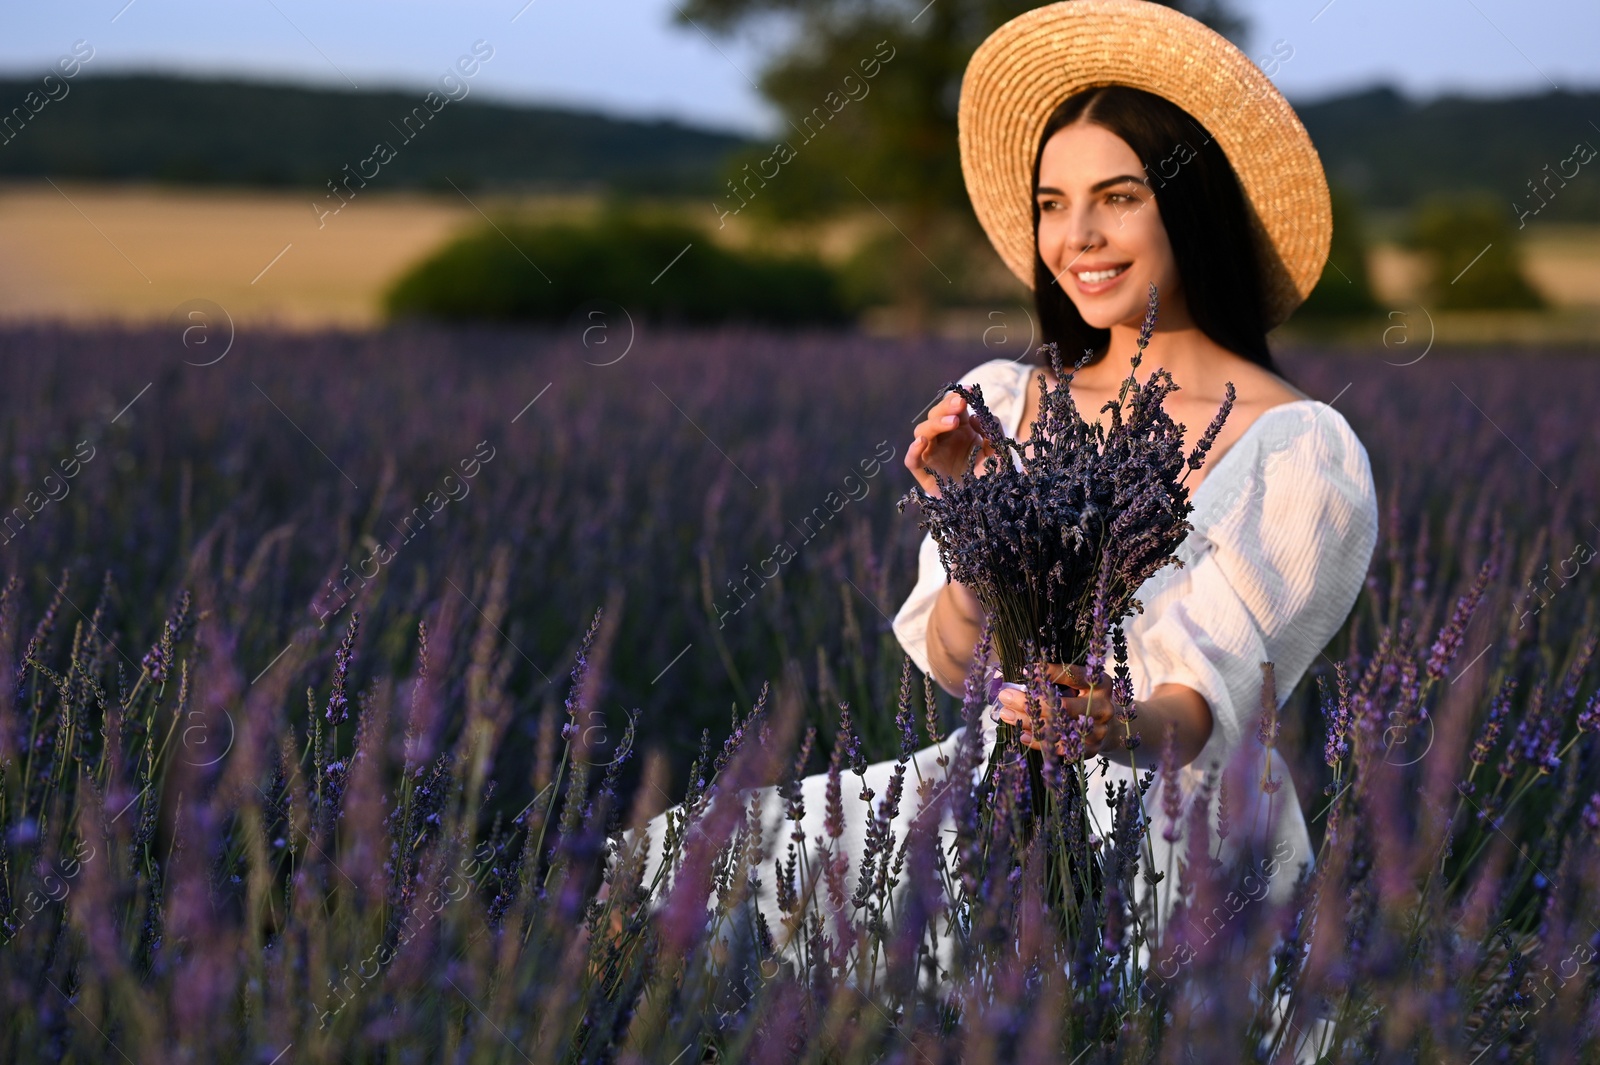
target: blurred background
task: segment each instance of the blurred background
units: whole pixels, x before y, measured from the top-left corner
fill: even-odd
[[[980,337],[1028,295],[988,247],[966,204],[956,147],[955,108],[965,58],[998,23],[1034,5],[983,0],[827,0],[465,0],[453,3],[96,0],[10,11],[0,55],[0,316],[6,320],[161,321],[198,299],[240,324],[367,329],[407,314],[450,320],[564,321],[588,299],[609,299],[645,313],[705,323],[739,317],[776,323],[844,323],[874,334]],[[1267,70],[1307,124],[1336,192],[1336,244],[1321,286],[1282,334],[1292,339],[1369,341],[1402,314],[1427,306],[1434,335],[1446,342],[1592,343],[1600,333],[1600,72],[1594,63],[1600,8],[1579,1],[1423,0],[1398,6],[1370,0],[1194,0],[1176,5],[1221,30]]]

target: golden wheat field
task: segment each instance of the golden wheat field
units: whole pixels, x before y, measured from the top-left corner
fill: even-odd
[[[556,218],[593,211],[599,202],[590,195],[496,198],[450,194],[365,193],[336,214],[318,218],[305,192],[34,182],[0,185],[0,320],[37,319],[160,321],[186,300],[208,299],[222,306],[239,322],[270,323],[296,328],[372,326],[379,322],[381,293],[395,277],[462,228],[511,211],[524,216]],[[1550,298],[1563,322],[1591,323],[1600,311],[1600,226],[1554,226],[1528,231],[1525,261],[1529,278]],[[1375,245],[1369,265],[1379,299],[1395,307],[1415,298],[1427,272],[1419,260],[1391,243]],[[868,227],[845,223],[796,239],[832,259],[842,258]],[[709,236],[736,244],[750,239],[743,227],[729,226],[727,232]],[[685,219],[700,219],[694,205],[682,205]]]
[[[378,321],[380,292],[400,272],[479,216],[467,199],[424,195],[365,195],[319,221],[308,195],[296,193],[62,184],[12,185],[0,191],[0,317],[140,320],[161,319],[186,300],[204,298],[224,306],[237,321],[271,321],[295,327],[371,325]],[[533,205],[559,212],[560,200]]]

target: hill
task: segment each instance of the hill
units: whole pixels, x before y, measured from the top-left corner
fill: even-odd
[[[675,194],[705,193],[717,187],[716,168],[726,154],[746,143],[740,137],[666,121],[628,120],[590,111],[486,102],[474,95],[447,105],[423,122],[406,123],[428,91],[347,91],[262,83],[145,75],[86,75],[71,82],[70,92],[22,125],[0,149],[0,176],[108,180],[152,180],[186,184],[323,187],[372,155],[374,143],[387,140],[396,156],[381,167],[384,188],[450,188],[447,178],[464,188],[513,188],[532,191],[614,190]],[[0,109],[7,113],[39,85],[38,78],[0,80]]]
[[[383,165],[381,183],[387,189],[449,189],[447,178],[460,186],[535,191],[606,191],[698,195],[719,190],[718,167],[729,154],[752,143],[739,136],[674,122],[631,120],[593,111],[491,102],[474,95],[448,105],[409,139],[402,139],[404,121],[421,103],[426,91],[354,91],[168,75],[86,75],[71,82],[71,93],[23,125],[0,149],[0,176],[320,188],[361,163],[383,139],[395,145],[395,158]],[[1490,99],[1449,96],[1418,102],[1387,85],[1296,105],[1334,181],[1344,184],[1370,209],[1405,210],[1428,191],[1478,189],[1531,209],[1539,206],[1527,183],[1538,182],[1546,200],[1539,221],[1600,221],[1600,181],[1585,173],[1571,179],[1574,145],[1600,146],[1600,92],[1550,92]],[[0,79],[0,117],[38,86],[37,79]]]
[[[1330,180],[1345,184],[1369,209],[1406,210],[1427,192],[1483,191],[1504,199],[1510,211],[1515,203],[1541,221],[1600,221],[1600,178],[1590,171],[1600,168],[1600,159],[1593,158],[1600,141],[1600,92],[1575,93],[1562,91],[1489,99],[1445,95],[1426,102],[1414,101],[1390,87],[1382,86],[1295,107],[1323,158]],[[1579,143],[1587,143],[1588,164],[1572,154]],[[1537,185],[1546,205],[1529,189],[1529,181]]]

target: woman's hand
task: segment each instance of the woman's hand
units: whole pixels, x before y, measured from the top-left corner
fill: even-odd
[[[924,491],[935,498],[940,496],[935,478],[923,468],[930,467],[947,479],[956,479],[965,472],[968,459],[975,444],[980,446],[976,473],[981,476],[984,462],[994,454],[994,449],[973,425],[967,403],[960,394],[952,391],[931,407],[926,418],[915,427],[913,441],[907,450],[904,462]]]
[[[1085,739],[1085,757],[1111,752],[1120,746],[1120,738],[1112,731],[1111,676],[1104,674],[1097,684],[1090,685],[1083,666],[1045,664],[1045,675],[1055,683],[1080,692],[1075,696],[1062,696],[1057,701],[1060,712],[1069,717],[1088,717],[1093,724]],[[1020,740],[1024,745],[1042,750],[1043,721],[1036,723],[1029,717],[1025,691],[1007,688],[999,693],[998,700],[1001,705],[994,713],[994,718],[1024,728]],[[1047,700],[1040,710],[1043,718],[1048,719],[1054,709]],[[1057,745],[1058,756],[1065,756],[1065,740]]]

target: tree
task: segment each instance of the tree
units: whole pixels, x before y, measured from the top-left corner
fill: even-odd
[[[773,55],[759,75],[758,88],[785,118],[784,142],[735,157],[716,207],[720,218],[747,210],[768,221],[812,220],[850,210],[881,211],[905,237],[895,277],[899,300],[920,324],[932,301],[928,285],[949,285],[950,270],[928,269],[928,251],[937,241],[948,243],[952,227],[969,235],[975,249],[984,243],[968,201],[960,168],[957,116],[961,78],[971,54],[996,27],[1039,4],[1016,0],[689,0],[678,11],[679,21],[725,37],[766,24],[782,24],[789,30],[789,46]],[[1164,4],[1185,11],[1233,39],[1242,34],[1246,24],[1225,11],[1223,0]]]
[[[1378,305],[1372,293],[1366,259],[1367,245],[1357,200],[1345,188],[1335,185],[1330,188],[1333,224],[1332,243],[1328,261],[1318,282],[1296,313],[1303,317],[1334,317],[1370,314],[1378,310]]]
[[[1499,201],[1485,195],[1434,195],[1418,204],[1405,243],[1428,254],[1434,265],[1431,296],[1436,307],[1451,309],[1539,309],[1547,303],[1522,274],[1517,234]]]

